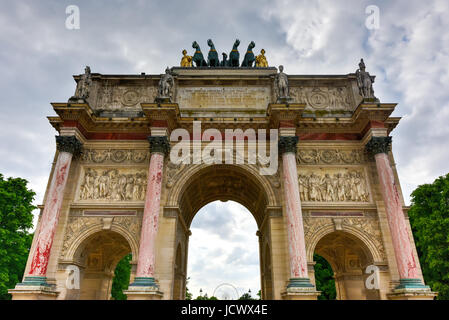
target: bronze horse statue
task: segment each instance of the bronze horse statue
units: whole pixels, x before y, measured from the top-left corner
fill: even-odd
[[[218,67],[220,64],[218,56],[218,54],[213,43],[211,39],[208,39],[207,43],[210,48],[210,50],[208,54],[208,66],[211,67]]]
[[[231,52],[230,51],[229,60],[229,66],[234,67],[239,67],[239,54],[238,49],[237,49],[240,43],[239,39],[236,39]]]
[[[241,67],[252,67],[252,66],[255,61],[255,56],[252,50],[255,46],[255,44],[252,40],[249,45],[246,53],[242,62]]]
[[[195,62],[197,68],[198,67],[207,66],[207,62],[205,61],[199,45],[195,40],[192,44],[192,46],[195,50],[196,49],[195,53],[193,57],[193,61]]]

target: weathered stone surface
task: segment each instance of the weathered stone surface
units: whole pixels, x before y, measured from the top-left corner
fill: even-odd
[[[403,201],[387,138],[374,139],[365,146],[377,158],[368,157],[364,145],[372,135],[388,136],[400,120],[391,117],[395,104],[371,104],[360,95],[356,75],[288,75],[288,99],[280,99],[275,79],[277,72],[276,68],[215,67],[175,68],[169,70],[174,81],[166,100],[155,101],[162,75],[113,75],[91,74],[87,100],[52,104],[58,116],[48,118],[60,134],[80,137],[84,144],[82,156],[72,161],[72,154],[79,144],[73,141],[60,142],[58,156],[52,170],[41,216],[25,273],[54,282],[55,290],[49,292],[39,287],[19,286],[11,292],[15,299],[55,298],[60,299],[108,299],[115,266],[124,255],[132,252],[131,286],[127,292],[129,299],[183,299],[185,292],[190,226],[198,210],[212,200],[237,201],[248,208],[257,222],[260,251],[262,295],[264,299],[316,299],[313,253],[318,253],[331,263],[335,276],[338,299],[378,299],[427,298],[433,295],[429,292],[391,291],[403,276],[422,277],[416,250],[413,244],[410,226],[404,214]],[[213,129],[222,133],[227,129],[278,129],[279,147],[275,144],[277,168],[270,176],[260,173],[270,165],[260,161],[272,147],[267,145],[265,155],[256,155],[257,163],[249,162],[248,147],[232,150],[223,145],[205,158],[211,160],[218,152],[223,152],[223,162],[172,163],[168,155],[175,142],[169,143],[168,136],[177,128],[187,129],[190,152],[207,150],[208,142],[198,146],[199,138],[192,133],[194,120],[201,121],[202,130]],[[379,288],[374,290],[365,288],[367,266],[379,267]],[[81,289],[67,289],[68,269],[80,267]],[[227,154],[233,163],[223,163]],[[83,81],[82,75],[74,77],[78,82]]]

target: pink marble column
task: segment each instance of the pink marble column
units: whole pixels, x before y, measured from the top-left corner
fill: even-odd
[[[296,287],[308,287],[313,286],[307,281],[303,281],[297,282],[298,278],[304,279],[308,278],[307,262],[302,214],[300,196],[299,192],[298,177],[296,162],[296,145],[299,137],[280,137],[279,148],[282,154],[283,170],[283,181],[285,198],[287,225],[288,241],[290,260],[290,274],[291,278],[289,286]]]
[[[394,174],[389,161],[388,154],[388,149],[391,142],[391,137],[374,137],[367,145],[367,149],[374,154],[379,180],[381,193],[385,204],[387,217],[393,245],[400,278],[403,279],[415,279],[419,278],[418,269],[413,253],[413,248],[409,236],[401,201],[396,184]]]
[[[56,136],[59,153],[50,184],[41,219],[35,247],[32,256],[31,266],[29,272],[29,277],[42,277],[41,281],[45,282],[44,278],[46,274],[55,233],[58,223],[65,188],[72,159],[74,153],[78,153],[81,147],[81,143],[73,136]]]
[[[130,286],[157,286],[154,280],[155,264],[155,244],[158,228],[158,220],[160,211],[160,207],[162,183],[164,159],[164,155],[168,152],[168,142],[167,137],[149,137],[151,154],[149,171],[146,195],[142,225],[138,261],[135,282]]]
[[[401,279],[411,279],[419,277],[416,262],[414,257],[402,206],[395,181],[394,175],[388,157],[387,153],[379,153],[375,155],[376,164],[382,196],[386,205],[387,218],[391,234],[396,260],[398,266],[399,274]]]

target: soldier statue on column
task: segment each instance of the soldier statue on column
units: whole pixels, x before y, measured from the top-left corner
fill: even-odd
[[[362,58],[359,64],[359,68],[356,72],[357,82],[359,89],[359,94],[365,99],[377,101],[379,100],[374,96],[373,84],[376,76],[372,76],[366,71],[366,67],[364,62]]]
[[[290,101],[291,99],[289,96],[288,78],[286,74],[283,71],[284,68],[281,64],[279,67],[279,72],[275,77],[275,89],[278,103],[285,103]]]
[[[158,96],[156,98],[156,102],[171,102],[172,100],[174,83],[174,79],[169,68],[167,67],[159,82]]]
[[[70,98],[68,102],[86,102],[87,98],[89,97],[89,93],[92,82],[91,70],[89,66],[85,66],[85,72],[81,77],[78,83],[76,90],[75,95]]]

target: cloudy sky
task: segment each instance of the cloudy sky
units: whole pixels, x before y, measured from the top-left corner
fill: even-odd
[[[36,204],[41,203],[55,148],[54,131],[45,117],[54,113],[49,103],[65,101],[74,93],[75,85],[71,75],[82,73],[85,65],[90,65],[93,72],[117,74],[141,73],[162,73],[166,66],[179,65],[182,48],[192,52],[191,43],[196,39],[205,51],[207,38],[212,38],[219,52],[230,50],[235,39],[239,38],[244,46],[252,40],[256,43],[256,52],[264,47],[270,66],[283,64],[288,74],[344,74],[356,71],[359,58],[364,57],[368,72],[376,75],[375,92],[382,102],[398,102],[398,106],[393,115],[404,117],[392,135],[397,167],[407,203],[412,190],[420,184],[429,183],[439,176],[449,172],[449,150],[447,140],[449,133],[449,4],[448,0],[358,1],[273,1],[214,1],[143,1],[105,0],[101,1],[29,0],[0,0],[0,171],[3,175],[26,178],[37,193]],[[225,278],[238,286],[257,290],[259,285],[257,267],[257,240],[251,229],[255,251],[247,247],[244,241],[235,241],[217,227],[225,216],[229,227],[236,226],[235,234],[242,233],[249,223],[248,214],[236,205],[211,204],[194,219],[192,245],[199,239],[216,239],[214,247],[200,247],[200,241],[194,254],[215,262],[205,267],[193,255],[193,247],[189,257],[191,274],[201,279],[208,290],[224,279],[213,279],[224,267],[235,272],[235,278]],[[67,5],[77,5],[80,10],[80,30],[70,30],[65,27]],[[370,14],[365,11],[370,4],[379,7],[379,29],[369,29],[364,25]],[[192,277],[191,285],[199,288],[201,280]]]

